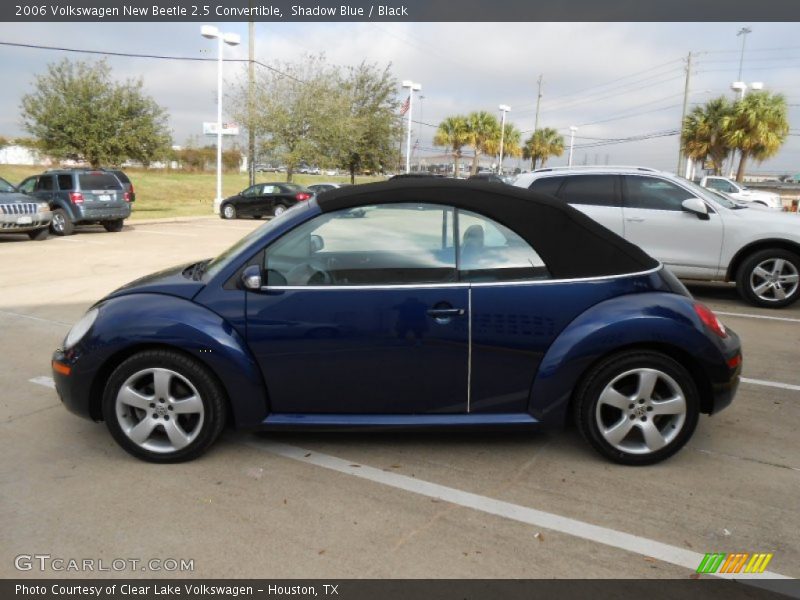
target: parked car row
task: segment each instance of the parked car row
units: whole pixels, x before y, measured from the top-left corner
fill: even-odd
[[[117,170],[95,169],[54,169],[26,178],[17,187],[4,180],[0,180],[2,189],[0,231],[26,233],[34,240],[46,239],[48,231],[59,236],[72,235],[77,224],[101,224],[108,232],[118,232],[122,230],[125,219],[131,215],[131,204],[135,199],[135,192],[133,184],[124,172]]]
[[[220,216],[224,219],[234,219],[242,217],[251,217],[259,219],[265,216],[279,216],[298,203],[306,201],[313,197],[315,192],[298,184],[283,182],[266,182],[251,186],[234,195],[224,199],[220,205]]]

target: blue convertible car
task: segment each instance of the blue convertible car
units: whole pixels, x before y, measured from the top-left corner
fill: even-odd
[[[422,428],[553,427],[573,417],[584,437],[605,457],[624,464],[652,464],[677,452],[693,434],[700,413],[714,413],[732,402],[742,366],[739,339],[653,258],[562,202],[524,190],[471,181],[410,179],[327,191],[260,227],[214,259],[170,269],[133,282],[102,299],[74,326],[52,360],[57,392],[69,410],[105,423],[116,441],[132,455],[159,463],[196,458],[216,440],[226,422],[245,429]]]

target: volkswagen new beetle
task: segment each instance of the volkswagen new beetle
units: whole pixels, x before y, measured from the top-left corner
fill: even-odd
[[[158,463],[196,458],[215,441],[227,421],[238,428],[256,430],[359,428],[539,428],[559,426],[572,417],[585,438],[605,457],[624,464],[649,464],[671,456],[690,439],[701,413],[714,413],[732,402],[742,365],[739,340],[709,309],[693,300],[681,283],[649,255],[562,202],[525,190],[469,181],[408,179],[328,191],[258,228],[216,258],[163,271],[126,285],[94,305],[69,333],[52,360],[57,392],[69,410],[106,424],[116,441],[131,454]]]

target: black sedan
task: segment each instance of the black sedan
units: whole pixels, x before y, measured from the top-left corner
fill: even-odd
[[[297,184],[281,182],[282,183],[260,183],[250,187],[233,196],[226,198],[220,205],[220,216],[225,219],[234,219],[245,216],[257,218],[267,215],[278,216],[299,202],[306,201],[313,196],[313,192]]]

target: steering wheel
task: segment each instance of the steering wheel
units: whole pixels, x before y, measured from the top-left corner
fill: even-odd
[[[328,285],[333,283],[331,275],[328,271],[325,264],[320,259],[312,258],[307,261],[292,268],[286,275],[287,285],[320,285],[318,284]]]

